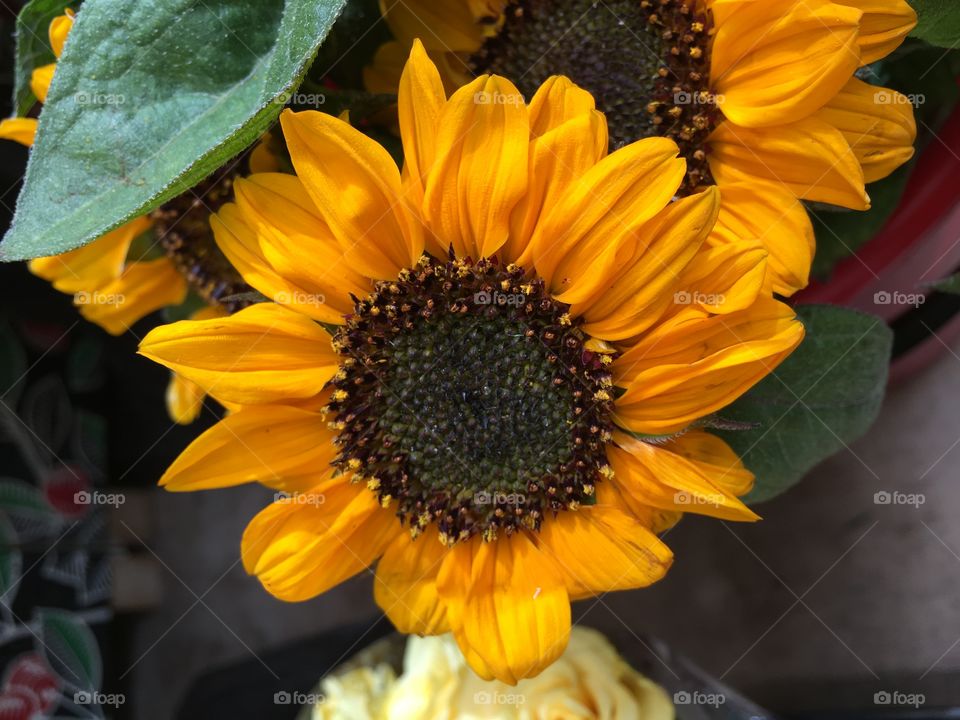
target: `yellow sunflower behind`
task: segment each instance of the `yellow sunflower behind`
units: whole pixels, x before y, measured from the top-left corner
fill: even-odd
[[[419,37],[439,67],[448,91],[480,73],[495,72],[515,80],[528,97],[548,75],[564,74],[591,92],[608,118],[614,148],[648,135],[674,138],[688,164],[682,195],[716,183],[723,198],[717,229],[707,243],[718,247],[732,240],[756,239],[769,250],[769,288],[786,296],[807,285],[814,249],[812,225],[797,198],[864,210],[871,206],[864,184],[881,179],[912,157],[916,130],[911,103],[899,93],[871,85],[855,76],[859,69],[893,51],[917,22],[915,13],[905,0],[615,0],[597,4],[591,0],[407,0],[395,3],[381,0],[381,9],[396,40],[382,46],[364,76],[370,90],[395,93],[405,51]]]
[[[131,246],[138,237],[150,231],[152,222],[144,216],[132,220],[83,247],[59,255],[31,260],[28,265],[31,272],[48,281],[59,291],[72,294],[82,316],[114,335],[122,334],[136,321],[156,310],[183,302],[187,293],[187,283],[167,257],[144,261],[129,260]],[[33,118],[9,118],[0,122],[0,138],[15,141],[27,146],[32,146],[38,122]],[[74,20],[74,13],[67,9],[64,14],[54,19],[49,26],[49,40],[55,56],[59,58]],[[57,63],[52,63],[33,70],[30,86],[40,103],[45,102]]]
[[[233,168],[222,169],[183,196],[175,198],[149,215],[138,217],[81,248],[53,256],[34,259],[27,264],[31,272],[51,283],[55,289],[71,295],[82,316],[113,335],[121,335],[140,319],[157,310],[182,304],[190,288],[206,303],[191,316],[198,319],[220,317],[242,305],[230,298],[248,289],[214,246],[209,226],[209,212],[231,193]],[[172,373],[166,395],[167,410],[172,420],[183,425],[192,422],[201,410],[205,396],[199,386]],[[0,120],[0,138],[32,147],[39,120],[17,117]],[[267,135],[252,150],[246,160],[233,162],[238,169],[248,167],[256,171],[277,169],[278,164],[269,147]],[[49,42],[55,56],[59,59],[76,15],[69,9],[49,24]],[[57,64],[53,63],[34,69],[29,87],[40,102],[45,103]],[[155,246],[165,256],[148,258],[156,255]]]
[[[671,202],[687,171],[673,140],[645,139],[608,154],[606,121],[589,94],[560,76],[546,81],[527,106],[515,85],[500,76],[481,76],[447,98],[438,71],[417,43],[399,85],[399,115],[405,162],[402,173],[384,148],[342,120],[318,112],[282,113],[281,123],[296,175],[261,173],[236,183],[236,199],[213,218],[216,241],[250,285],[271,299],[222,318],[156,327],[143,341],[140,351],[238,409],[191,443],[160,480],[168,490],[189,491],[260,482],[281,492],[249,525],[242,540],[243,565],[278,598],[298,602],[318,595],[376,562],[375,598],[400,631],[428,635],[451,632],[477,675],[510,683],[535,675],[563,652],[570,632],[570,601],[608,591],[647,586],[663,577],[673,554],[656,536],[687,511],[738,521],[757,518],[739,499],[754,480],[730,448],[700,424],[773,370],[799,344],[804,331],[790,308],[762,293],[764,254],[748,243],[719,254],[704,244],[719,211],[719,193],[714,187]]]

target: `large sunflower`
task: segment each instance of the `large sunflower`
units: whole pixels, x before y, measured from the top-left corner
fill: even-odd
[[[160,481],[169,490],[197,490],[257,481],[286,493],[252,520],[242,540],[243,563],[272,594],[290,602],[314,597],[377,561],[375,598],[401,632],[424,634],[451,631],[477,674],[510,682],[535,674],[563,652],[570,630],[570,601],[605,591],[645,586],[663,577],[673,557],[656,535],[687,510],[739,521],[757,518],[739,499],[754,479],[728,447],[700,424],[767,374],[800,342],[804,330],[789,307],[761,294],[763,255],[751,247],[703,248],[718,211],[719,195],[714,187],[671,203],[687,167],[671,139],[645,139],[608,154],[606,123],[590,95],[564,78],[550,78],[526,106],[514,85],[500,76],[482,76],[446,99],[439,74],[418,43],[402,76],[398,102],[405,163],[402,175],[385,149],[340,119],[319,112],[284,113],[280,119],[296,175],[258,174],[236,183],[236,200],[212,219],[218,244],[252,286],[272,299],[220,319],[179,322],[152,330],[140,352],[195,382],[217,399],[240,407],[189,446]]]
[[[770,252],[768,286],[786,296],[806,285],[815,246],[811,224],[797,198],[864,210],[870,206],[864,184],[885,177],[912,156],[916,130],[911,106],[904,96],[856,78],[857,70],[895,50],[917,20],[906,0],[611,0],[599,4],[591,0],[407,0],[381,3],[381,9],[397,40],[382,46],[365,76],[371,90],[395,91],[406,49],[419,37],[441,68],[446,88],[458,87],[478,73],[496,72],[515,80],[527,96],[548,76],[562,73],[590,91],[608,117],[613,147],[650,135],[674,138],[689,164],[681,194],[712,184],[720,185],[723,201],[716,232],[707,242],[717,245],[734,238],[759,240]]]

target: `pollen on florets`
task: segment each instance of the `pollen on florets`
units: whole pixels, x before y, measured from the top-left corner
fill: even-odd
[[[610,374],[600,355],[583,347],[588,338],[565,304],[554,301],[540,280],[532,279],[519,267],[451,258],[445,262],[429,259],[393,282],[379,282],[371,295],[360,300],[335,339],[341,357],[353,360],[335,380],[329,408],[339,426],[337,466],[359,479],[377,478],[369,487],[417,534],[432,522],[450,544],[478,534],[488,540],[524,528],[535,531],[553,514],[594,502],[594,489],[606,466],[605,441],[611,430]]]

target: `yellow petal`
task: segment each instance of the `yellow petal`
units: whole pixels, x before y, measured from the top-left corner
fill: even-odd
[[[592,115],[596,108],[593,96],[587,91],[577,86],[566,76],[550,76],[537,90],[531,99],[529,107],[531,137],[536,138],[543,135],[573,119],[586,115]],[[604,145],[603,151],[604,155],[608,146]]]
[[[655,507],[644,502],[620,486],[615,477],[598,485],[596,490],[597,504],[618,508],[632,518],[636,522],[656,535],[662,534],[676,525],[682,517],[683,513],[679,511],[667,510]]]
[[[551,559],[537,548],[524,531],[486,543],[478,537],[458,543],[446,554],[438,580],[440,595],[447,603],[448,616],[457,642],[473,671],[486,680],[496,679],[511,684],[537,674],[561,655],[568,642],[570,629],[570,608],[568,594],[559,570]]]
[[[167,257],[154,260],[128,264],[120,277],[93,291],[78,291],[74,297],[74,304],[80,308],[81,315],[113,335],[119,335],[125,332],[138,320],[157,310],[182,303],[186,297],[187,291],[186,282]]]
[[[263,510],[251,521],[243,535],[241,551],[244,566],[248,573],[256,575],[269,592],[280,599],[293,602],[315,597],[370,566],[402,529],[391,512],[380,507],[375,494],[360,485],[351,485],[342,478],[335,478],[319,485],[306,494],[323,502],[298,502],[293,498],[275,502]]]
[[[754,474],[746,469],[742,461],[728,444],[712,433],[700,430],[691,430],[665,442],[661,447],[696,464],[697,468],[716,486],[735,496],[743,496],[752,489],[754,482]]]
[[[539,223],[572,185],[607,153],[608,137],[606,121],[603,115],[592,109],[545,131],[531,140],[529,151],[529,185],[527,193],[512,212],[510,237],[501,250],[501,256],[508,262],[515,262],[527,268],[533,262],[530,242]]]
[[[427,532],[414,539],[406,532],[402,532],[387,547],[377,566],[374,588],[375,599],[399,632],[406,634],[433,635],[449,631],[445,608],[439,597],[437,586],[437,576],[447,549],[440,541],[436,532]]]
[[[321,322],[341,324],[345,313],[349,312],[349,306],[338,302],[340,293],[333,293],[328,298],[324,291],[313,283],[306,287],[302,287],[282,276],[269,262],[246,214],[242,212],[236,204],[226,203],[217,214],[210,216],[210,224],[218,247],[243,278],[245,282],[271,300]]]
[[[898,47],[917,23],[917,15],[906,0],[832,0],[836,3],[857,8],[863,12],[858,39],[862,65],[870,64],[886,56]]]
[[[643,434],[658,435],[677,432],[695,420],[725,407],[769,373],[798,345],[803,336],[803,327],[790,307],[762,296],[750,309],[726,315],[709,316],[693,307],[648,333],[613,364],[614,380],[627,391],[615,403],[615,422],[626,429]]]
[[[615,446],[608,447],[607,452],[618,486],[646,504],[669,510],[705,515],[733,521],[756,521],[759,517],[725,488],[713,483],[710,475],[689,459],[673,452],[665,447],[645,442],[621,433],[615,433]]]
[[[246,179],[238,179],[235,186],[237,205],[256,237],[258,248],[266,263],[292,286],[308,292],[300,298],[283,295],[275,300],[319,319],[330,315],[319,306],[327,305],[332,309],[339,323],[343,316],[353,311],[354,303],[350,295],[362,297],[370,292],[371,284],[367,278],[352,269],[342,249],[319,214],[299,179],[288,173],[255,174]]]
[[[395,38],[409,45],[416,38],[420,38],[428,49],[449,52],[464,52],[471,53],[479,49],[484,37],[482,28],[476,21],[468,2],[437,2],[433,0],[406,0],[399,2],[380,0],[381,13]]]
[[[452,246],[458,257],[478,259],[491,256],[506,242],[510,229],[510,213],[527,191],[529,128],[527,108],[518,89],[506,79],[496,76],[483,76],[455,92],[444,107],[439,120],[435,149],[436,157],[427,179],[422,215],[435,243],[444,248]]]
[[[586,172],[563,193],[541,221],[531,242],[534,263],[538,272],[552,291],[560,295],[563,302],[581,302],[595,293],[617,269],[617,254],[623,244],[636,242],[636,231],[665,207],[678,187],[685,173],[685,161],[677,157],[678,149],[672,141],[664,138],[648,138],[628,145],[605,157]]]
[[[637,233],[636,248],[613,281],[606,284],[600,292],[587,302],[573,306],[572,313],[585,317],[584,331],[594,337],[614,341],[635,336],[655,323],[686,265],[692,260],[715,222],[720,204],[720,194],[714,186],[702,192],[670,204]]]
[[[140,343],[140,353],[197,383],[209,394],[220,400],[245,404],[259,404],[315,396],[335,373],[338,366],[338,357],[332,346],[329,334],[320,326],[305,316],[271,303],[260,303],[244,309],[229,317],[198,321],[186,320],[155,328]]]
[[[807,286],[815,249],[815,237],[811,222],[804,206],[789,190],[769,182],[746,181],[720,185],[722,199],[720,213],[707,244],[715,248],[726,246],[741,247],[759,243],[767,250],[765,289],[787,297]]]
[[[917,130],[912,105],[907,97],[895,91],[874,86],[852,77],[845,87],[821,109],[816,113],[815,117],[837,128],[843,135],[863,168],[864,178],[867,183],[882,179],[906,162],[913,156]]]
[[[286,479],[312,477],[311,487],[330,477],[334,471],[331,463],[338,453],[328,422],[321,414],[285,406],[243,406],[197,437],[167,469],[159,483],[170,491],[190,491],[220,488],[255,482],[283,490],[303,489],[300,481],[295,488],[286,483]]]
[[[29,271],[48,281],[58,290],[65,293],[92,292],[114,281],[121,276],[126,258],[132,241],[151,227],[149,217],[141,216],[123,225],[82,247],[59,255],[35,259],[29,262]]]
[[[31,90],[40,102],[45,103],[56,67],[56,63],[53,63],[35,68],[32,72],[30,82]]]
[[[391,94],[396,92],[400,84],[402,70],[407,59],[407,51],[402,43],[395,41],[390,41],[381,45],[374,55],[372,62],[363,69],[363,82],[367,91],[379,94]]]
[[[713,88],[722,98],[721,109],[725,117],[743,127],[763,127],[787,123],[805,117],[826,103],[847,81],[861,64],[857,42],[861,12],[857,9],[835,4],[827,0],[789,0],[785,2],[742,2],[740,8],[718,21],[711,56],[711,81]]]
[[[574,600],[605,592],[645,587],[662,579],[673,561],[673,553],[652,532],[620,509],[599,504],[573,512],[565,512],[544,521],[540,535],[542,551],[552,558],[565,578],[568,591]]]
[[[722,244],[714,246],[704,246],[684,269],[677,284],[674,301],[679,306],[683,303],[695,304],[711,313],[725,314],[745,309],[752,305],[764,287],[764,281],[767,274],[767,252],[758,241],[744,241],[737,243]]]
[[[742,181],[763,181],[779,184],[801,198],[828,203],[859,210],[869,209],[870,205],[864,186],[864,177],[859,161],[841,132],[829,124],[813,116],[802,120],[773,128],[753,129],[737,126],[728,121],[722,122],[710,137],[710,167],[719,185]]]
[[[394,161],[383,147],[345,122],[328,114],[314,111],[294,113],[286,109],[281,115],[281,123],[294,167],[323,219],[340,245],[350,266],[356,271],[374,279],[394,279],[401,268],[409,267],[416,263],[423,251],[422,231],[409,215],[402,201],[400,174]]]
[[[0,121],[0,139],[9,140],[16,142],[27,147],[32,147],[37,129],[37,120],[33,118],[8,118]]]
[[[62,53],[65,42],[74,22],[74,14],[72,10],[66,9],[63,14],[53,19],[50,24],[48,30],[48,35],[51,48],[55,56],[59,58]]]
[[[176,424],[187,425],[195,421],[202,409],[206,394],[198,385],[175,373],[171,373],[166,392],[165,398],[168,415]]]
[[[446,97],[437,67],[430,60],[419,39],[414,44],[400,79],[398,98],[398,116],[404,152],[404,183],[410,194],[410,199],[414,206],[419,208],[422,204],[427,178],[435,160],[438,125]]]

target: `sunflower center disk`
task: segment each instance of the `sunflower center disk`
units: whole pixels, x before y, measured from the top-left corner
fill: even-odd
[[[151,213],[155,235],[160,245],[191,288],[210,305],[219,306],[232,314],[252,302],[242,296],[253,291],[216,245],[210,225],[210,216],[232,197],[234,179],[240,174],[241,166],[236,162],[217,171],[193,189],[172,199]]]
[[[611,432],[612,386],[604,357],[583,348],[587,338],[567,314],[568,306],[552,300],[540,281],[531,281],[519,267],[504,269],[489,261],[443,263],[425,258],[417,268],[403,273],[398,282],[378,284],[374,293],[357,304],[355,313],[334,339],[342,360],[331,403],[340,452],[335,464],[366,482],[385,506],[396,500],[398,515],[416,534],[433,522],[449,544],[481,532],[485,540],[523,528],[538,530],[544,517],[591,502],[595,485],[607,470],[604,444]]]
[[[529,99],[542,82],[552,75],[564,75],[592,93],[607,118],[612,150],[644,137],[663,136],[674,139],[689,164],[685,192],[712,182],[706,160],[705,141],[720,120],[715,98],[709,91],[709,41],[712,25],[709,15],[695,0],[556,0],[514,0],[506,7],[503,25],[469,61],[475,74],[496,73],[512,79]]]

